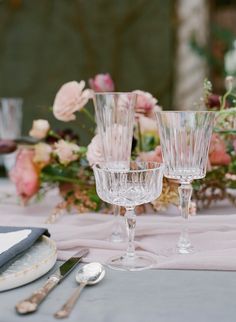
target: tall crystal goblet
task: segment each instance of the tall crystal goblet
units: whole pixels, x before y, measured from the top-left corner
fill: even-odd
[[[123,92],[103,92],[101,93],[95,93],[93,98],[95,109],[97,126],[98,128],[98,133],[101,139],[104,159],[108,168],[114,167],[115,169],[120,168],[122,169],[129,168],[129,163],[131,155],[131,150],[134,122],[134,113],[136,98],[136,94]],[[113,207],[115,221],[113,230],[111,236],[111,241],[116,242],[124,241],[124,237],[122,233],[122,229],[120,217],[120,208],[118,205]],[[120,161],[118,163],[113,161]]]
[[[177,249],[180,254],[186,254],[192,252],[193,248],[189,237],[188,226],[189,208],[192,192],[191,181],[205,177],[208,158],[208,152],[214,123],[215,113],[207,111],[164,111],[162,112],[156,112],[157,119],[159,127],[160,137],[163,157],[165,166],[164,173],[165,177],[172,179],[178,180],[180,184],[179,191],[181,214],[184,219],[184,222],[181,234],[177,245]]]
[[[149,269],[154,263],[153,259],[149,256],[136,254],[135,250],[134,241],[136,221],[135,206],[147,203],[157,198],[161,194],[162,188],[163,171],[164,165],[153,162],[130,162],[129,169],[122,170],[111,168],[109,170],[103,162],[93,167],[96,183],[97,192],[100,198],[106,202],[127,208],[125,216],[128,235],[128,246],[126,254],[112,259],[107,263],[109,267],[120,270],[127,270],[131,271]]]

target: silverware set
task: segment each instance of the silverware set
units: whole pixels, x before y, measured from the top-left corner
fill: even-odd
[[[39,306],[45,299],[50,292],[72,271],[82,260],[89,252],[88,248],[83,248],[77,253],[69,259],[58,268],[53,273],[42,287],[34,292],[31,296],[17,303],[15,307],[17,312],[22,315],[35,312],[37,311]],[[75,291],[65,303],[54,315],[57,318],[65,318],[69,316],[79,297],[84,287],[88,285],[93,285],[98,283],[104,278],[105,274],[105,270],[103,266],[99,263],[91,263],[83,266],[79,269],[76,275],[76,280],[79,284]]]
[[[103,266],[99,263],[90,263],[80,268],[76,275],[76,280],[79,284],[79,286],[71,296],[61,308],[61,309],[57,311],[54,315],[56,318],[63,318],[68,317],[81,293],[83,289],[86,285],[93,285],[98,283],[104,278],[105,274],[105,270]]]

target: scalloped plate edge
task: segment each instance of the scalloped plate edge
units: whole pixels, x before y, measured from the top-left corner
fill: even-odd
[[[56,243],[51,239],[46,236],[42,236],[39,242],[47,244],[50,249],[49,255],[45,259],[39,258],[38,262],[31,265],[22,270],[8,274],[7,276],[4,276],[5,271],[2,275],[0,273],[0,291],[4,291],[24,285],[29,283],[37,279],[47,273],[54,265],[57,259],[57,252]],[[27,255],[28,252],[32,249],[30,248],[22,258]],[[12,267],[10,265],[9,269]]]

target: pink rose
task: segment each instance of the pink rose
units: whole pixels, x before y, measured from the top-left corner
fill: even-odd
[[[21,149],[17,156],[16,163],[14,167],[10,173],[10,179],[15,183],[18,195],[21,197],[23,202],[25,203],[34,195],[38,192],[39,188],[39,175],[38,170],[33,161],[34,155],[34,151],[29,149]]]
[[[139,158],[141,161],[148,162],[153,162],[162,163],[163,160],[162,155],[161,146],[157,146],[155,150],[154,151],[146,152],[142,152],[139,154]]]
[[[97,163],[105,161],[104,160],[102,148],[102,143],[99,134],[98,134],[96,135],[95,135],[88,146],[87,155],[87,159],[90,165],[91,166],[92,166]]]
[[[67,122],[76,119],[74,112],[81,110],[92,96],[92,91],[88,89],[84,89],[85,83],[83,80],[79,82],[72,81],[65,84],[61,87],[56,95],[53,106],[53,112],[55,117],[59,120]]]
[[[212,136],[210,145],[209,154],[209,158],[211,165],[227,165],[230,163],[231,159],[229,155],[228,155],[226,151],[226,147],[225,143],[220,137],[218,134],[214,133]]]
[[[145,114],[147,116],[151,116],[155,109],[156,110],[161,110],[160,106],[157,105],[157,99],[153,97],[150,93],[139,90],[132,91],[137,94],[137,99],[135,108],[137,113]]]
[[[61,164],[67,165],[71,162],[77,160],[79,156],[78,155],[79,150],[80,150],[79,146],[73,143],[65,141],[66,140],[59,140],[59,141],[55,143],[55,149],[54,151],[55,153],[58,157]]]
[[[89,81],[89,85],[91,89],[92,89],[96,92],[110,92],[114,91],[114,83],[111,77],[108,73],[104,74],[98,74],[93,78],[95,79],[90,78]]]
[[[102,138],[107,144],[104,146],[105,150],[104,152],[106,157],[105,159],[103,152],[103,148],[101,138],[99,134],[95,135],[90,144],[88,145],[87,156],[88,161],[91,166],[97,163],[104,162],[104,161],[112,163],[114,161],[119,162],[121,167],[130,157],[130,152],[129,140],[124,141],[124,128],[121,124],[116,124],[111,127],[110,126],[106,127],[106,131],[103,134]],[[119,151],[118,147],[123,143],[123,149]]]

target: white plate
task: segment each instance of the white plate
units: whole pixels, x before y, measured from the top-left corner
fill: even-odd
[[[25,254],[15,261],[9,266],[7,270],[0,274],[0,291],[4,291],[20,286],[24,285],[40,277],[46,273],[52,268],[56,261],[57,255],[56,245],[54,241],[49,238],[45,236],[42,236]]]

